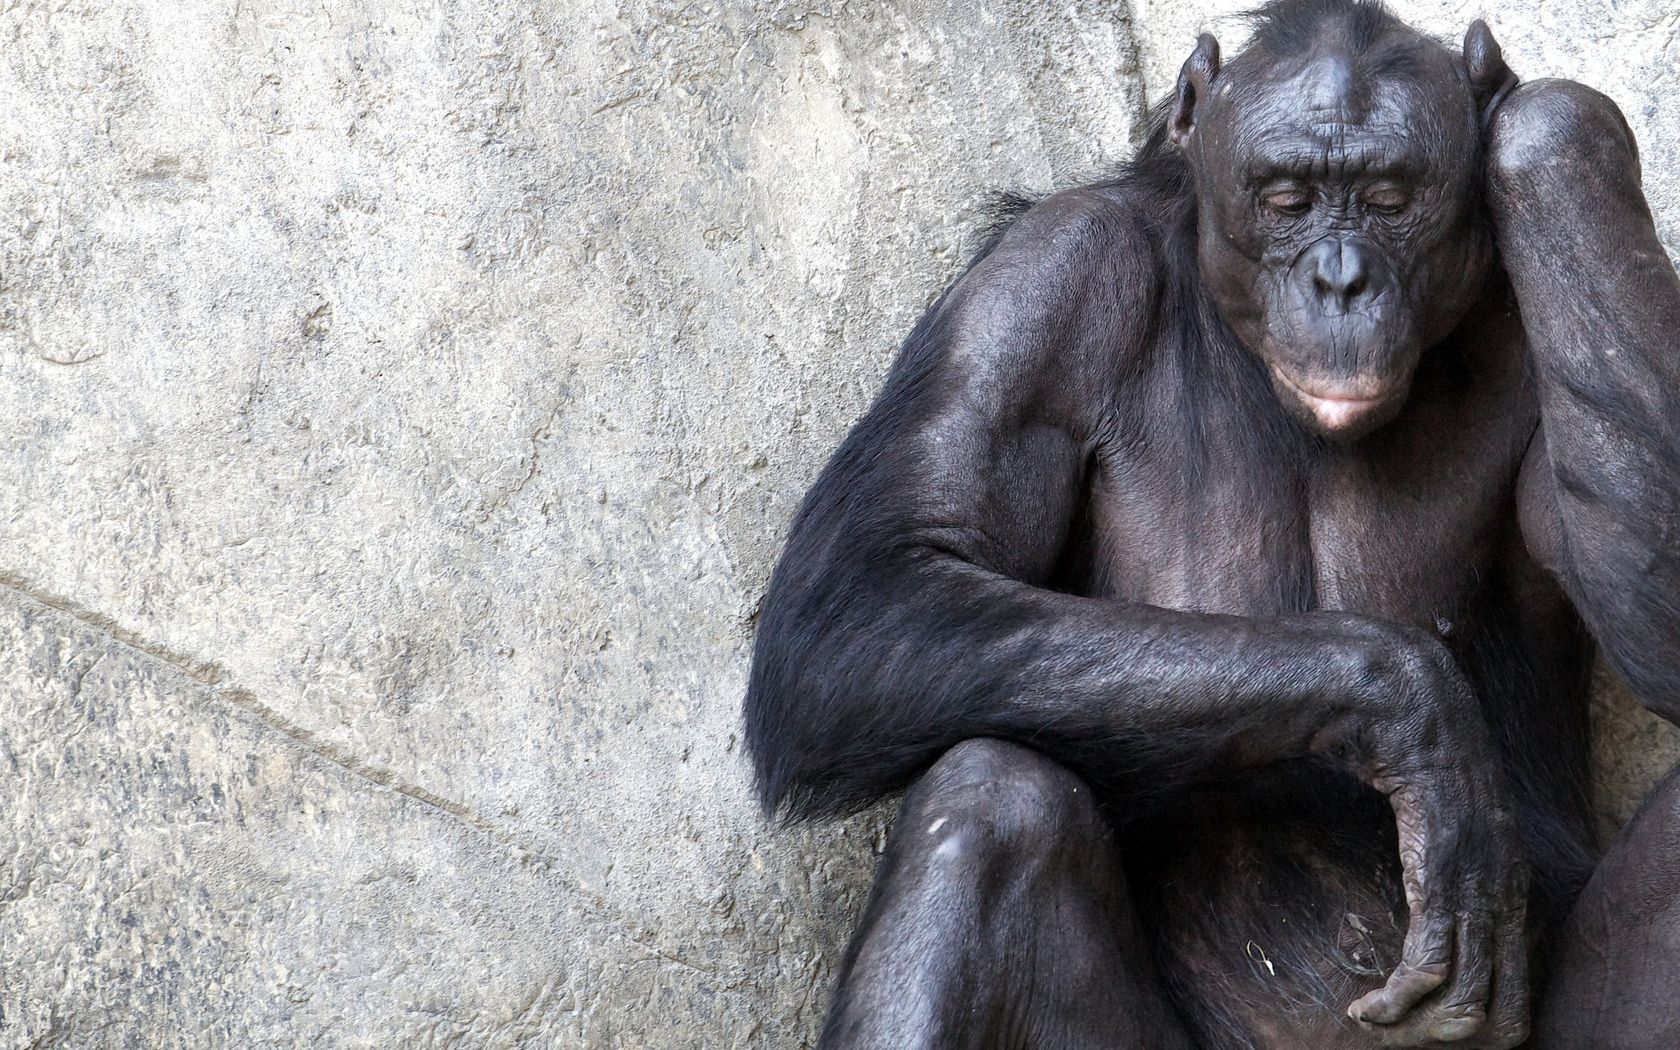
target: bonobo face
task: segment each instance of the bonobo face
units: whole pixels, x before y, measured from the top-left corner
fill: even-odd
[[[1472,93],[1447,50],[1419,42],[1396,59],[1353,58],[1328,45],[1288,59],[1243,55],[1222,74],[1207,79],[1189,126],[1174,126],[1197,183],[1200,266],[1221,314],[1245,345],[1265,360],[1282,403],[1309,428],[1340,441],[1354,440],[1382,425],[1400,410],[1422,351],[1448,334],[1479,293],[1491,258],[1491,241],[1480,218],[1479,133]]]

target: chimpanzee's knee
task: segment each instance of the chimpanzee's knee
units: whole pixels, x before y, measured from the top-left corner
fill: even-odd
[[[912,790],[894,834],[919,840],[913,850],[945,874],[1026,877],[1052,870],[1071,853],[1081,853],[1094,837],[1110,834],[1090,787],[1071,771],[1027,747],[980,737],[956,745],[942,756]]]
[[[1581,895],[1550,953],[1552,974],[1540,999],[1535,1041],[1551,1050],[1660,1050],[1672,1048],[1680,1028],[1680,1007],[1673,996],[1674,974],[1680,970],[1680,906],[1675,889],[1680,883],[1680,769],[1675,769],[1656,788],[1611,847]]]

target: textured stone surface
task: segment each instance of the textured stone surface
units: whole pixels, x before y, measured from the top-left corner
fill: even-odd
[[[0,718],[0,1046],[388,1046],[789,1047],[809,1041],[881,835],[881,813],[797,833],[767,828],[750,802],[736,726],[755,606],[796,499],[883,374],[896,341],[964,255],[975,205],[992,186],[1045,189],[1078,181],[1126,154],[1146,97],[1164,89],[1204,19],[1238,45],[1226,8],[1149,2],[898,2],[450,4],[25,0],[0,9]],[[1680,228],[1680,105],[1673,102],[1676,19],[1658,0],[1513,6],[1491,18],[1518,70],[1580,75],[1618,97],[1645,144],[1647,180],[1672,245]],[[1618,717],[1603,742],[1609,822],[1674,751],[1669,729]],[[1424,3],[1402,12],[1455,35],[1475,11]]]
[[[0,638],[0,1046],[205,1045],[785,1047],[811,1036],[845,924],[867,882],[879,819],[791,834],[767,829],[749,797],[736,731],[753,612],[787,518],[817,466],[879,379],[899,336],[953,268],[984,187],[1066,182],[1123,154],[1140,102],[1124,8],[1101,4],[837,4],[157,3],[8,4],[0,14],[0,394]]]

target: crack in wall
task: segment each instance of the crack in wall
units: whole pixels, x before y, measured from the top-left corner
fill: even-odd
[[[203,660],[148,640],[103,614],[47,592],[17,574],[0,569],[0,588],[67,616],[100,633],[140,657],[163,662],[232,705],[254,717],[264,727],[279,732],[313,754],[364,781],[417,800],[474,829],[518,850],[522,858],[541,855],[521,845],[503,830],[462,803],[402,780],[392,771],[367,763],[340,745],[323,739],[314,731],[292,721],[264,703],[250,690],[231,683],[227,670],[215,661]],[[73,682],[77,693],[89,665]]]
[[[573,400],[572,385],[579,366],[574,362],[567,367],[565,374],[558,382],[559,396],[549,410],[542,414],[540,422],[526,440],[528,450],[521,460],[524,468],[520,477],[500,491],[483,499],[476,522],[483,525],[505,508],[541,473],[542,445],[550,438],[564,411]]]
[[[725,986],[718,972],[657,945],[643,929],[605,896],[587,887],[555,856],[525,844],[514,835],[462,803],[401,779],[395,772],[366,762],[340,745],[321,739],[319,734],[284,717],[246,688],[231,683],[228,671],[215,661],[203,660],[149,640],[102,613],[46,591],[12,571],[0,570],[0,589],[68,617],[141,658],[164,663],[253,720],[260,727],[278,732],[308,753],[327,762],[356,779],[413,800],[486,837],[508,852],[520,865],[561,880],[597,912],[593,919],[606,923],[647,956],[641,961],[673,964],[712,984],[714,991],[739,998],[743,993]],[[86,675],[104,656],[99,657],[75,678],[76,693]]]

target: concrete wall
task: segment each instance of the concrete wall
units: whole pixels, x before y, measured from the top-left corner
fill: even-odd
[[[973,207],[988,188],[1066,186],[1127,154],[1146,97],[1164,90],[1203,22],[1240,43],[1225,7],[1117,0],[710,3],[584,0],[555,4],[268,0],[27,1],[0,6],[0,860],[0,1046],[794,1047],[812,1039],[846,925],[860,903],[887,810],[797,833],[766,827],[751,802],[736,726],[755,609],[792,507],[883,374],[897,341],[971,246]],[[1663,1],[1526,3],[1490,18],[1519,72],[1577,74],[1617,96],[1645,144],[1648,184],[1672,246],[1680,232],[1676,18]],[[1604,745],[1607,824],[1676,751],[1667,729],[1618,715]],[[1401,4],[1428,28],[1456,35],[1475,9]]]

